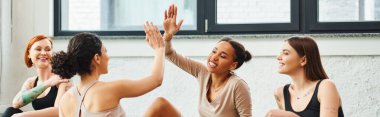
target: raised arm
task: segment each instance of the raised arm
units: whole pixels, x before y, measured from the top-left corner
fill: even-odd
[[[153,67],[149,75],[138,80],[121,80],[112,82],[112,85],[114,85],[117,92],[114,93],[117,93],[115,94],[120,96],[120,98],[129,97],[134,97],[142,95],[149,92],[158,87],[162,84],[164,71],[164,67],[165,49],[163,39],[161,34],[160,33],[158,28],[151,23],[147,22],[144,26],[144,29],[146,33],[147,38],[146,39],[147,43],[154,49],[155,54],[154,58]]]
[[[172,39],[174,35],[178,32],[183,22],[183,19],[179,21],[178,25],[176,22],[177,14],[177,6],[173,4],[171,5],[170,5],[169,9],[165,10],[164,15],[164,20],[163,24],[165,33],[164,34],[165,45],[166,51],[166,55],[167,59],[185,71],[198,78],[198,74],[202,71],[207,71],[206,67],[202,64],[187,57],[181,55],[177,53],[176,52],[172,47],[171,39]]]
[[[32,88],[33,86],[33,80],[34,82],[35,78],[30,78],[25,82],[24,83],[21,89],[14,98],[13,101],[13,107],[16,108],[20,108],[28,104],[33,101],[42,93],[49,87],[54,86],[58,84],[68,82],[68,80],[66,79],[62,79],[59,77],[55,77],[56,75],[48,79],[42,84],[35,86],[37,87]]]

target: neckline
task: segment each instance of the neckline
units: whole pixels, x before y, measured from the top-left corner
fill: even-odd
[[[56,87],[56,86],[49,87],[47,89],[44,90],[46,90],[49,89],[49,92],[45,96],[38,98],[38,95],[37,98],[35,100],[41,100],[41,99],[47,98],[48,96],[51,95],[51,93],[53,93],[53,89],[56,89],[54,87]],[[36,78],[35,82],[34,82],[34,85],[33,88],[37,86],[37,83],[38,83],[38,76]],[[40,94],[41,95],[42,93]],[[49,88],[50,88],[50,89]]]
[[[213,104],[217,102],[219,99],[220,101],[221,96],[221,92],[222,94],[226,88],[230,83],[230,79],[232,79],[234,75],[233,74],[229,77],[224,85],[220,90],[219,88],[219,92],[218,95],[216,95],[215,99],[210,101],[209,101],[208,97],[208,93],[209,91],[211,92],[210,88],[211,86],[211,81],[210,83],[211,79],[211,74],[210,74],[207,81],[206,90],[205,96],[206,100],[209,104]]]
[[[320,80],[319,80],[315,87],[314,92],[313,90],[313,94],[311,98],[308,102],[308,103],[304,109],[300,111],[295,111],[293,108],[291,101],[291,96],[289,91],[290,85],[289,83],[287,87],[286,86],[287,90],[286,88],[288,95],[288,100],[291,111],[298,113],[302,113],[303,112],[310,107],[310,105],[314,98],[318,98],[315,96],[318,94],[318,90],[320,82],[324,79]],[[317,100],[318,102],[318,99]]]

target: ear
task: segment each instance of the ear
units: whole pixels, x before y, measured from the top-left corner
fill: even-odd
[[[303,67],[307,64],[307,60],[306,56],[303,56],[301,59],[301,66]]]
[[[233,62],[230,67],[229,70],[235,70],[238,64],[238,62]]]
[[[95,54],[93,58],[93,60],[96,64],[100,64],[100,59],[101,59],[99,55],[100,54]]]

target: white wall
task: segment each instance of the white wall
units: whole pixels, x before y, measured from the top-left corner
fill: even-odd
[[[52,15],[53,9],[52,5],[53,1],[49,0],[1,0],[2,4],[1,8],[2,10],[2,35],[1,39],[2,43],[2,59],[1,88],[0,113],[5,109],[3,108],[10,106],[12,99],[15,95],[20,89],[22,84],[26,79],[26,78],[34,75],[34,70],[26,67],[23,60],[24,54],[24,49],[26,44],[29,39],[35,35],[40,34],[52,34]],[[24,108],[26,109],[30,109],[31,105]]]
[[[380,48],[380,34],[376,34],[340,34],[316,35],[316,40],[319,45],[323,63],[327,73],[336,84],[339,92],[343,101],[343,108],[346,115],[355,117],[368,116],[380,116],[380,71]],[[43,33],[52,35],[52,0],[20,0],[12,1],[12,17],[13,27],[11,31],[10,18],[10,0],[2,0],[1,20],[2,62],[1,84],[0,113],[9,105],[13,97],[19,89],[26,77],[34,75],[34,71],[26,69],[23,60],[23,49],[28,39],[34,35]],[[231,36],[243,43],[255,56],[252,61],[244,65],[236,72],[247,81],[251,89],[251,93],[253,100],[253,110],[254,116],[263,116],[268,109],[276,107],[273,96],[273,92],[275,88],[290,82],[290,78],[286,76],[276,73],[277,65],[275,57],[280,51],[284,39],[292,35],[239,35],[241,36]],[[126,111],[128,116],[141,116],[144,111],[156,97],[161,96],[165,97],[170,101],[186,116],[197,116],[198,90],[198,85],[192,77],[169,62],[166,62],[165,75],[165,79],[163,85],[155,90],[143,96],[129,99],[124,99],[121,104]],[[126,77],[130,79],[136,79],[148,73],[152,62],[152,50],[145,44],[144,37],[102,37],[111,57],[109,68],[109,74],[103,76],[102,80],[108,81]],[[206,56],[217,41],[222,36],[178,36],[173,40],[174,46],[177,51],[200,61],[204,61]],[[63,37],[57,37],[54,41],[54,50],[65,50],[68,40]]]

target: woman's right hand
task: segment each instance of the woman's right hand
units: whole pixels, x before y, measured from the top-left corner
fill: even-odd
[[[164,11],[164,20],[163,25],[165,33],[164,36],[164,40],[166,41],[170,41],[175,34],[179,31],[181,26],[183,22],[183,19],[179,21],[178,25],[176,22],[177,14],[177,6],[173,4],[171,5],[170,5],[168,9]]]
[[[58,75],[54,75],[52,76],[47,80],[44,82],[45,86],[48,87],[59,85],[61,83],[67,83],[70,81],[67,79],[63,79]]]
[[[150,22],[146,22],[144,25],[144,30],[146,34],[146,40],[150,47],[151,47],[156,50],[156,49],[160,48],[164,48],[164,45],[163,38],[158,28],[156,28],[158,27],[152,24],[154,23]]]

